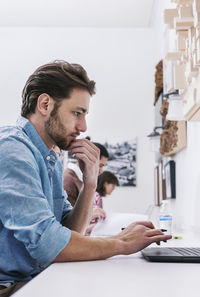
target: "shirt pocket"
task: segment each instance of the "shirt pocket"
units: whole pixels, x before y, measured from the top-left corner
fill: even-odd
[[[54,204],[54,214],[57,220],[57,221],[61,222],[63,210],[64,204],[64,197],[54,197],[54,198],[53,202],[54,200],[53,206]]]

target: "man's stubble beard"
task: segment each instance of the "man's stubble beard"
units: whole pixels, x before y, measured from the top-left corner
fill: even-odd
[[[51,112],[49,119],[45,122],[45,130],[46,134],[50,137],[61,150],[67,150],[70,144],[71,143],[67,143],[67,138],[65,137],[63,137],[63,135],[67,135],[67,133],[66,129],[61,122],[57,112],[59,105],[55,103],[54,108]]]

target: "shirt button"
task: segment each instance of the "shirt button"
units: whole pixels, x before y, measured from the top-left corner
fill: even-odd
[[[44,266],[41,264],[39,264],[39,268],[42,269],[44,269]]]
[[[50,160],[50,156],[48,156],[47,155],[46,160]]]

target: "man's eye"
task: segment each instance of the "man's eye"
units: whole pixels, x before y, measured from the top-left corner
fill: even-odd
[[[75,116],[79,117],[78,116],[82,113],[78,112],[74,112]]]

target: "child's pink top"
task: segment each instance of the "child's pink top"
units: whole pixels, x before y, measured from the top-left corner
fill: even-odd
[[[94,202],[94,206],[96,206],[100,208],[103,208],[103,202],[102,198],[97,191],[96,193],[95,191]]]

